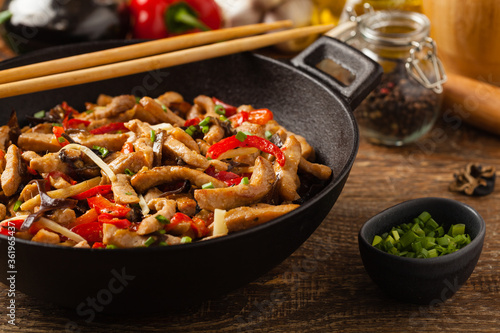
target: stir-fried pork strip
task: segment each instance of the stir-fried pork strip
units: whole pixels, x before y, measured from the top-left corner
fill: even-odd
[[[163,198],[154,199],[153,203],[156,213],[143,219],[136,233],[140,235],[145,235],[159,230],[163,228],[163,225],[157,217],[161,216],[167,220],[170,220],[176,212],[176,201]]]
[[[265,204],[258,204],[250,206],[245,206],[232,209],[226,212],[225,217],[225,221],[229,232],[234,232],[247,229],[269,221],[285,214],[299,207],[299,204],[291,204],[274,206]]]
[[[2,150],[6,150],[10,138],[9,137],[10,127],[6,125],[0,127],[0,149]]]
[[[122,147],[129,137],[127,133],[113,134],[101,134],[91,135],[87,133],[78,133],[69,136],[78,143],[89,148],[96,146],[102,147],[107,149],[110,151],[119,151]]]
[[[44,229],[40,229],[36,234],[31,240],[35,242],[45,243],[50,244],[58,244],[60,241],[60,237],[57,233],[53,232]]]
[[[1,186],[5,196],[11,196],[16,193],[17,190],[21,183],[21,175],[22,171],[21,169],[22,165],[21,157],[21,153],[18,147],[13,144],[9,146],[5,155],[6,164],[5,169],[2,173],[1,178]]]
[[[201,171],[180,166],[163,166],[161,167],[156,167],[152,169],[140,172],[133,176],[131,180],[131,184],[135,188],[137,192],[142,193],[152,187],[167,183],[174,183],[179,181],[188,180],[194,185],[201,188],[204,184],[211,183],[216,188],[227,187],[224,182],[212,177]]]
[[[127,169],[128,170],[133,173],[136,173],[149,163],[144,152],[133,152],[127,154],[121,153],[108,165],[115,174],[125,173]]]
[[[112,182],[112,190],[114,195],[115,201],[120,204],[137,204],[140,200],[137,194],[134,189],[130,184],[130,176],[123,174],[118,174],[116,181]]]
[[[68,165],[61,160],[58,153],[48,153],[41,157],[31,159],[29,166],[34,170],[40,173],[49,173],[53,171],[60,171],[64,173],[68,173],[69,169],[68,170]]]
[[[38,152],[45,152],[43,151],[55,152],[59,151],[61,147],[59,143],[54,139],[54,135],[51,133],[24,132],[19,136],[18,141],[18,145],[23,151],[30,150]]]
[[[180,103],[184,102],[184,99],[182,95],[176,92],[170,91],[167,92],[159,96],[158,99],[162,104],[168,107],[173,103]]]
[[[226,210],[241,206],[245,206],[260,201],[271,189],[275,180],[275,174],[271,163],[267,160],[259,156],[256,160],[254,170],[249,184],[245,184],[241,183],[235,186],[225,188],[205,189],[195,189],[194,196],[200,208],[209,210],[222,209]]]
[[[6,217],[7,209],[5,205],[1,203],[0,204],[0,220],[2,220]]]
[[[121,113],[133,108],[136,103],[135,96],[129,95],[123,95],[112,98],[111,102],[107,104],[104,108],[97,108],[91,114],[94,119],[111,118],[116,116]]]
[[[171,136],[185,145],[190,149],[197,153],[200,153],[200,149],[199,149],[198,145],[191,135],[188,134],[183,130],[179,128],[173,128],[169,133]]]
[[[299,169],[302,171],[313,175],[317,178],[321,180],[328,180],[332,174],[332,170],[328,167],[324,165],[310,162],[303,157],[302,157],[299,164]]]
[[[287,158],[284,166],[282,166],[277,163],[274,164],[274,169],[278,178],[277,183],[277,188],[282,198],[286,201],[293,201],[299,199],[300,197],[297,192],[300,185],[300,180],[297,174],[297,170],[301,159],[301,146],[293,134],[287,138],[282,148],[282,150]]]
[[[163,107],[157,102],[153,99],[149,97],[144,97],[140,100],[140,104],[143,106],[144,110],[148,112],[156,118],[158,123],[167,123],[174,124],[180,126],[184,124],[185,120],[178,116],[165,106]]]
[[[135,232],[131,231],[127,229],[120,229],[112,224],[105,223],[103,226],[103,243],[116,246],[121,248],[138,247],[143,247],[148,238],[147,236],[142,236]]]

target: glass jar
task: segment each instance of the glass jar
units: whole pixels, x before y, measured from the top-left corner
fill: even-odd
[[[428,18],[422,14],[416,12],[393,10],[374,11],[368,7],[369,11],[365,14],[352,20],[356,22],[352,29],[344,30],[340,39],[361,51],[376,61],[383,67],[384,71],[381,82],[378,86],[360,105],[355,111],[355,115],[362,133],[370,142],[392,146],[399,146],[416,141],[431,129],[438,116],[442,98],[442,84],[446,79],[442,65],[436,55],[436,46],[433,40],[429,37],[430,23]]]

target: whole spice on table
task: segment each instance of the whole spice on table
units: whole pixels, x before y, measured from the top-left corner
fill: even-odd
[[[461,192],[467,195],[478,196],[482,196],[487,195],[493,192],[495,183],[496,173],[496,169],[492,166],[482,166],[476,163],[469,163],[466,167],[454,175],[454,181],[449,186],[449,190],[453,192]]]

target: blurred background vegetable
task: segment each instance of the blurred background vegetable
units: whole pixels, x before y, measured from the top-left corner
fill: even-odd
[[[200,31],[219,29],[222,23],[222,18],[220,10],[214,0],[132,0],[130,4],[130,9],[132,17],[133,29],[133,37],[141,39],[153,39],[164,38],[168,36]]]
[[[104,1],[90,0],[83,1],[79,0],[5,0],[2,7],[4,23],[0,25],[2,37],[14,52],[21,53],[56,45],[88,41],[125,38],[129,29],[128,0],[108,0]]]

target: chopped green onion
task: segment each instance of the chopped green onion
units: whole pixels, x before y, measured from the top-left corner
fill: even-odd
[[[222,115],[218,118],[222,121],[227,121],[228,119],[226,116]]]
[[[247,185],[249,184],[249,180],[248,177],[243,177],[241,181],[242,184]]]
[[[153,143],[154,142],[156,138],[156,134],[155,130],[151,130],[150,139],[150,141]]]
[[[236,135],[236,139],[237,139],[242,142],[246,140],[247,136],[244,132],[238,132]]]
[[[124,193],[127,195],[133,195],[133,193],[129,192]]]
[[[168,111],[168,110],[166,106],[162,104],[161,105],[161,106],[165,113],[166,112]]]
[[[166,230],[164,229],[162,229],[157,232],[160,234],[165,234],[166,232]]]
[[[14,212],[17,212],[22,204],[23,204],[23,201],[19,200],[18,199],[15,203],[13,208]]]
[[[90,114],[94,112],[94,109],[90,109],[85,111],[86,114]]]
[[[187,236],[185,236],[181,238],[181,243],[185,244],[186,243],[191,243],[192,241],[191,237]]]
[[[203,134],[204,134],[208,133],[209,129],[209,126],[202,126],[201,129]]]
[[[156,220],[157,220],[161,223],[163,224],[167,224],[171,222],[164,216],[160,214],[159,214],[155,216]]]
[[[117,246],[112,244],[108,244],[107,246],[106,244],[106,249],[117,249],[118,247]]]
[[[156,241],[154,237],[150,236],[145,242],[144,244],[147,248],[148,247],[154,243]]]
[[[195,126],[188,126],[190,127],[186,128],[185,132],[189,135],[192,136],[196,133],[197,129]]]
[[[46,111],[44,110],[43,110],[36,112],[33,116],[35,117],[33,118],[41,119],[45,117]]]
[[[61,137],[59,137],[58,140],[59,143],[63,143],[67,140],[65,138]]]
[[[136,96],[135,97],[136,104],[139,104],[141,99],[140,97]]]
[[[168,246],[168,243],[164,242],[166,241],[161,241],[159,244],[159,246]]]
[[[226,112],[226,111],[224,107],[220,105],[216,105],[214,109],[215,113],[221,115],[225,116]]]
[[[211,182],[207,183],[202,185],[202,189],[213,189],[214,187],[213,183]]]
[[[124,171],[124,173],[130,176],[132,176],[136,174],[129,169],[127,167]]]
[[[100,154],[102,158],[104,158],[109,155],[109,150],[107,148],[98,146],[96,145],[95,144],[92,148],[92,149],[97,150]]]
[[[60,123],[52,123],[52,126],[57,127],[62,127],[62,124]]]
[[[200,127],[201,125],[201,127],[209,125],[211,118],[212,117],[208,116],[204,118],[199,124]]]
[[[265,132],[265,138],[268,140],[270,140],[273,134],[268,130],[266,131]]]
[[[381,250],[391,254],[412,258],[433,258],[454,252],[460,249],[471,242],[471,236],[465,233],[465,224],[457,224],[451,225],[447,234],[445,234],[443,226],[440,226],[431,216],[428,212],[424,212],[409,223],[404,223],[393,228],[388,232],[375,236],[372,242],[373,246]]]

